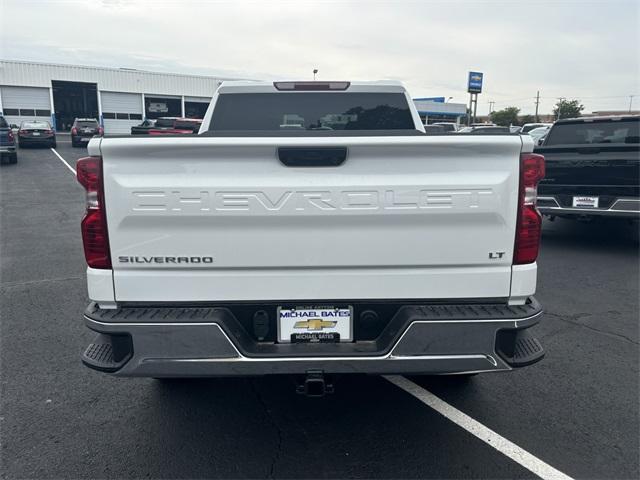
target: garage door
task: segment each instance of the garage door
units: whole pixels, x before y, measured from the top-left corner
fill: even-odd
[[[209,105],[211,98],[209,97],[201,97],[185,96],[185,116],[192,118],[203,118]]]
[[[36,119],[42,121],[51,121],[50,96],[48,88],[26,87],[2,86],[0,89],[0,94],[2,101],[3,112],[8,123],[13,124],[19,124],[23,121],[30,121]]]
[[[142,112],[141,95],[139,94],[116,92],[102,92],[100,93],[102,106],[102,112],[105,134],[124,134],[129,133],[132,126],[140,124],[142,120]]]

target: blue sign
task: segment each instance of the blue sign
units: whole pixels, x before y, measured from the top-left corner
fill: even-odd
[[[468,93],[481,93],[482,89],[483,77],[483,73],[477,72],[469,72],[468,83]]]

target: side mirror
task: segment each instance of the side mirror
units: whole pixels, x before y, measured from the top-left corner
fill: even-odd
[[[537,143],[538,146],[542,146],[543,142],[544,142],[544,138],[542,138],[538,140]]]

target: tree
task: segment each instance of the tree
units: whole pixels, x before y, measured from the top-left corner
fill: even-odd
[[[518,123],[519,125],[523,125],[529,123],[534,123],[535,120],[533,115],[524,115],[520,117]]]
[[[498,125],[503,126],[510,126],[516,124],[518,121],[518,116],[520,109],[516,107],[507,107],[505,109],[493,112],[490,117],[491,121]]]
[[[558,119],[567,118],[573,118],[580,117],[583,109],[584,111],[584,106],[576,99],[572,100],[560,99],[556,104],[553,111],[554,116]]]

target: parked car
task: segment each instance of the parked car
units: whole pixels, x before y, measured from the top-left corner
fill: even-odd
[[[540,140],[546,135],[550,128],[551,127],[545,126],[541,127],[535,128],[529,131],[528,133],[532,138],[534,140],[534,144],[535,146],[539,145]]]
[[[156,120],[150,119],[146,119],[138,125],[131,127],[131,134],[133,135],[148,134],[150,129],[156,128]]]
[[[552,123],[527,123],[522,126],[522,127],[520,131],[521,134],[529,133],[531,130],[542,127],[551,127]]]
[[[538,207],[541,212],[550,216],[578,218],[608,217],[640,220],[640,116],[623,115],[558,120],[553,124],[541,145],[534,150],[546,157],[546,177],[538,187]]]
[[[102,136],[104,132],[98,121],[93,118],[76,118],[72,124],[71,133],[71,141],[72,147],[78,147],[87,144],[91,138],[97,135]]]
[[[444,132],[454,132],[458,131],[458,124],[451,122],[436,122],[430,125],[442,126],[441,127],[443,128]]]
[[[159,135],[182,134],[197,134],[202,123],[202,119],[184,118],[178,118],[170,119],[170,127],[168,119],[159,118],[156,122],[156,126],[153,128],[148,130],[148,135]]]
[[[330,386],[328,375],[341,373],[448,374],[465,375],[523,367],[541,360],[545,351],[529,329],[542,318],[535,292],[541,219],[535,207],[535,188],[544,174],[544,158],[532,153],[532,144],[515,135],[450,135],[445,148],[440,138],[424,135],[414,103],[400,82],[223,82],[209,106],[202,135],[164,138],[162,142],[136,137],[91,139],[87,157],[77,161],[77,178],[87,192],[86,213],[81,223],[90,303],[84,313],[84,323],[97,334],[81,358],[88,367],[122,377],[189,377],[300,374],[297,392],[321,396]],[[294,117],[300,129],[288,129]]]
[[[501,126],[489,125],[483,125],[479,126],[472,126],[461,129],[458,133],[462,133],[478,135],[489,134],[501,134],[510,133],[510,128]]]
[[[18,133],[18,141],[21,148],[35,145],[56,148],[56,135],[49,122],[43,121],[23,121],[20,126]]]
[[[0,161],[2,161],[6,158],[8,159],[8,163],[13,164],[17,163],[18,160],[15,136],[10,126],[4,117],[0,115]]]

